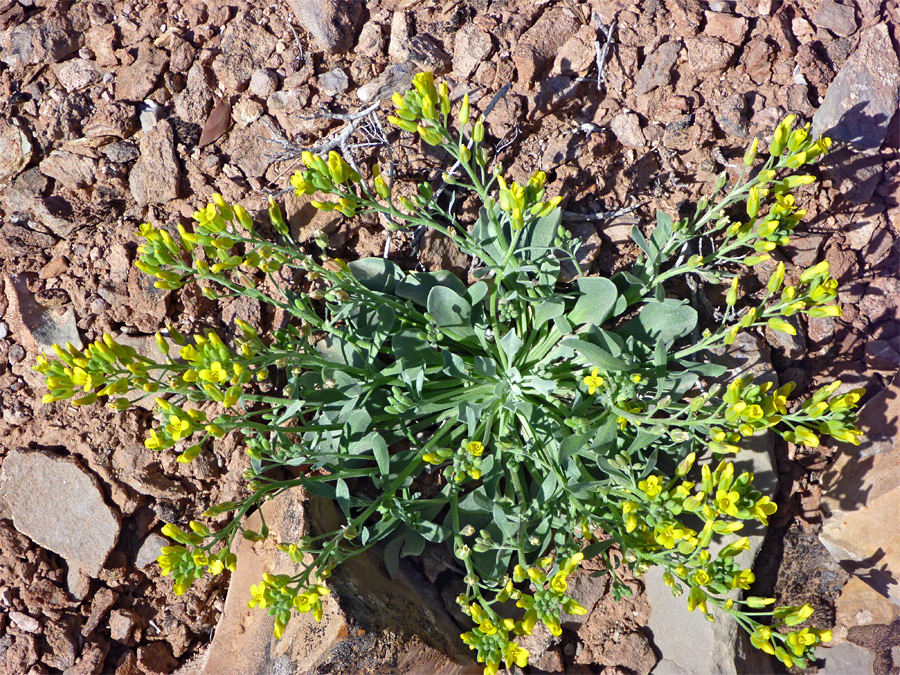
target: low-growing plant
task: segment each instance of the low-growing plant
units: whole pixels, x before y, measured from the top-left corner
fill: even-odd
[[[632,228],[640,254],[632,267],[609,278],[586,276],[578,263],[579,241],[561,224],[560,197],[548,198],[540,170],[522,184],[507,179],[485,145],[485,120],[473,119],[467,95],[453,110],[447,86],[420,72],[411,91],[392,97],[397,109],[389,121],[455,162],[438,187],[423,181],[413,196],[400,196],[376,164],[359,171],[336,152],[301,157],[306,168],[290,179],[298,195],[328,195],[313,205],[345,215],[380,214],[392,229],[425,228],[447,235],[473,262],[468,282],[447,271],[407,272],[384,257],[347,262],[330,256],[327,236],[317,233],[318,255],[303,252],[273,199],[267,213],[278,237],[261,236],[248,212],[218,196],[175,233],[144,223],[138,266],[166,290],[197,283],[209,299],[248,296],[278,309],[290,320],[267,336],[241,320],[230,343],[212,331],[188,339],[172,327],[157,339],[164,361],[152,361],[107,335],[82,350],[56,347],[57,359],[37,358],[49,390],[44,403],[73,398],[76,406],[104,399],[118,411],[130,407],[127,391],[155,397],[160,422],[144,443],[154,451],[180,447],[179,463],[194,460],[209,439],[239,432],[251,460],[248,498],[211,507],[204,516],[234,515],[218,532],[195,520],[187,531],[168,523],[162,531],[175,542],[158,560],[181,594],[201,575],[235,569],[232,540],[267,538],[269,528],[249,532],[243,520],[265,500],[294,488],[335,501],[344,515],[342,528],[278,544],[298,566],[295,575],[266,575],[252,590],[254,604],[275,616],[275,634],[280,637],[293,611],[321,614],[328,576],[345,560],[378,545],[392,574],[401,557],[420,555],[428,543],[445,544],[465,569],[465,590],[456,600],[475,625],[461,636],[489,672],[527,662],[529,652],[515,641],[541,622],[558,637],[564,615],[587,612],[568,593],[568,579],[585,559],[601,558],[617,598],[630,593],[615,571],[622,560],[638,574],[657,564],[676,597],[686,591],[687,607],[714,619],[713,607],[735,618],[757,647],[801,668],[830,631],[795,627],[810,617],[810,606],[773,608],[774,598],[738,597],[755,579],[735,558],[750,542],[739,534],[747,520],[765,524],[777,507],[729,458],[751,436],[773,432],[794,443],[815,448],[823,435],[859,444],[854,413],[860,389],[837,395],[838,381],[821,388],[801,403],[790,399],[794,384],[755,383],[746,375],[718,385],[727,370],[710,358],[711,350],[731,344],[739,332],[764,328],[794,334],[791,316],[840,316],[827,262],[816,264],[785,286],[785,264],[778,263],[758,301],[737,302],[741,273],[786,243],[803,214],[792,192],[815,178],[791,173],[823,156],[831,142],[809,138],[809,126],[793,129],[793,115],[778,126],[760,167],[755,139],[732,186],[724,173],[691,215],[676,221],[662,211],[650,236]],[[666,282],[688,276],[728,287],[721,317],[700,332],[696,309],[667,295]],[[481,206],[474,224],[460,222],[456,200],[473,194]],[[690,253],[701,236],[711,242],[708,253]],[[222,411],[209,417],[197,405],[218,403]],[[576,272],[574,283],[560,280],[564,266]]]

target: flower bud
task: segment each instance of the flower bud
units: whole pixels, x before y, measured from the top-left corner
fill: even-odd
[[[470,115],[470,107],[469,96],[467,92],[464,96],[459,112],[458,117],[460,125],[464,127],[468,123]]]
[[[743,158],[743,162],[746,167],[750,167],[755,160],[757,153],[759,141],[759,137],[755,137],[748,148]]]

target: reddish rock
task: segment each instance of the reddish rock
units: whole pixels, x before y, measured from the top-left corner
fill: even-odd
[[[134,611],[127,609],[117,609],[112,611],[107,622],[111,639],[116,642],[127,645],[135,645],[140,638],[140,616]]]
[[[213,62],[212,67],[217,79],[224,87],[227,92],[240,92],[247,88],[254,71],[263,67],[275,48],[276,38],[263,28],[245,20],[236,20],[227,25],[221,39],[221,53]]]
[[[14,641],[4,654],[5,660],[5,671],[7,675],[20,675],[28,672],[30,667],[38,661],[39,655],[37,639],[32,635],[24,634],[16,636]]]
[[[900,510],[900,392],[900,375],[889,387],[872,398],[860,411],[859,427],[866,435],[859,448],[848,446],[822,478],[823,498],[822,502],[823,524],[819,538],[833,556],[861,579],[881,594],[900,604],[900,532],[895,528],[886,528],[884,523],[894,523]]]
[[[93,631],[97,628],[104,619],[115,604],[119,597],[117,593],[105,587],[101,587],[94,595],[91,602],[90,613],[81,631],[83,636],[89,637]]]
[[[164,50],[153,47],[149,42],[144,42],[139,45],[137,58],[132,64],[120,69],[117,74],[115,94],[116,99],[131,101],[140,101],[146,98],[156,87],[158,79],[168,64],[168,56]]]
[[[140,157],[133,167],[129,177],[129,183],[132,195],[139,206],[145,206],[152,203],[164,203],[177,198],[180,178],[180,167],[175,157],[174,132],[172,125],[166,120],[162,120],[140,139]]]
[[[845,639],[847,630],[857,626],[874,625],[890,625],[900,617],[900,606],[886,598],[865,582],[856,577],[851,577],[842,590],[835,607],[835,637],[839,640]]]
[[[34,14],[27,22],[12,29],[3,38],[0,59],[12,69],[22,68],[26,66],[60,61],[78,48],[79,44],[78,35],[67,18],[56,14],[47,16],[50,10]]]
[[[321,49],[333,54],[343,53],[352,47],[355,28],[362,14],[362,3],[357,0],[289,0],[288,4],[299,22],[311,35]]]
[[[290,491],[269,502],[263,507],[271,534],[267,540],[253,544],[244,540],[236,542],[237,569],[232,577],[222,619],[219,623],[201,672],[211,675],[267,675],[283,665],[293,673],[315,672],[320,664],[326,664],[337,672],[384,672],[386,668],[395,673],[434,673],[438,675],[452,675],[469,672],[423,640],[428,640],[466,664],[472,663],[463,645],[457,642],[458,630],[440,609],[440,600],[421,580],[415,587],[389,580],[374,557],[359,556],[344,563],[329,582],[334,592],[324,598],[324,620],[317,624],[310,613],[293,615],[280,642],[271,636],[274,619],[263,611],[248,608],[250,585],[256,583],[264,572],[295,574],[297,566],[274,545],[280,541],[294,541],[307,531],[303,503],[297,491]],[[390,627],[383,638],[380,632],[347,635],[353,618],[345,614],[338,601],[342,593],[349,593],[354,599],[354,611],[367,611],[363,625]],[[328,530],[334,525],[335,514],[326,508],[323,515],[316,516]],[[259,516],[255,515],[245,523],[248,528],[260,527]],[[324,508],[322,502],[316,502],[315,512]]]
[[[715,12],[707,10],[705,11],[706,25],[704,29],[704,35],[721,39],[730,44],[738,46],[743,43],[748,27],[748,20],[741,16],[737,16],[720,12]]]
[[[737,49],[732,45],[713,37],[700,37],[698,38],[690,38],[685,41],[687,49],[689,66],[695,73],[711,73],[723,70],[729,66]]]
[[[116,33],[115,26],[110,23],[92,27],[85,35],[85,39],[86,47],[91,50],[98,66],[102,68],[109,68],[118,65],[118,59],[115,52]]]
[[[519,85],[528,88],[537,80],[544,70],[552,64],[559,50],[572,34],[578,31],[579,25],[572,16],[561,8],[555,7],[543,12],[535,24],[519,38],[512,57],[517,69]]]
[[[454,40],[453,59],[453,74],[462,79],[468,78],[484,60],[488,58],[493,50],[493,45],[491,35],[475,24],[467,24],[456,33]]]
[[[90,138],[108,136],[112,136],[123,139],[132,135],[137,130],[136,111],[134,105],[128,102],[116,101],[99,107],[83,126],[83,132],[85,136]]]
[[[618,115],[614,118],[610,124],[610,128],[620,142],[627,147],[643,147],[647,144],[640,125],[639,117],[634,113],[626,112]]]
[[[0,119],[0,188],[4,187],[21,171],[27,166],[33,155],[32,145],[28,136],[19,124],[12,123],[4,119]]]
[[[78,649],[77,637],[73,626],[74,620],[67,616],[64,620],[48,622],[44,629],[43,640],[47,647],[41,657],[42,662],[54,669],[64,671],[75,665]]]
[[[673,70],[681,49],[681,41],[675,40],[666,43],[658,47],[647,56],[635,79],[635,94],[640,96],[648,93],[659,87],[668,85],[671,81]]]
[[[594,44],[597,37],[596,31],[593,26],[581,26],[576,34],[567,40],[560,49],[555,59],[552,73],[556,74],[585,75],[596,62],[596,52]]]
[[[53,178],[64,186],[73,189],[86,188],[96,183],[97,162],[89,157],[62,150],[55,150],[39,163],[39,169],[44,175]]]

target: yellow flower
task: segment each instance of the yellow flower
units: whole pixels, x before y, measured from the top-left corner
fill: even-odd
[[[504,648],[504,659],[506,667],[509,668],[514,664],[520,667],[525,667],[528,663],[528,659],[529,653],[527,649],[519,646],[516,642],[509,641]]]
[[[662,491],[663,484],[661,479],[659,476],[651,475],[645,480],[638,482],[638,488],[642,490],[651,500],[656,498]]]
[[[711,578],[707,571],[703,569],[696,571],[694,578],[694,582],[700,586],[704,586],[707,585],[711,582]]]
[[[707,595],[701,588],[694,586],[691,589],[688,599],[688,610],[692,612],[698,607],[705,615],[708,611],[706,601]]]
[[[771,499],[767,496],[762,496],[750,510],[753,517],[760,521],[764,526],[768,526],[768,516],[774,514],[777,510],[777,505],[771,502]]]
[[[774,655],[775,651],[770,641],[771,633],[771,629],[765,626],[759,625],[750,636],[751,645],[771,655]]]
[[[597,388],[602,386],[604,382],[603,378],[598,376],[599,368],[594,368],[589,376],[584,377],[584,383],[588,388],[589,395],[594,395]]]
[[[744,590],[749,590],[750,587],[755,580],[755,574],[750,570],[742,570],[732,581],[732,588],[740,588]]]
[[[726,514],[733,517],[737,515],[738,511],[737,504],[740,498],[740,494],[736,491],[729,492],[724,490],[717,490],[715,500],[716,506],[720,513]]]
[[[685,535],[684,529],[678,527],[673,523],[668,523],[663,526],[657,526],[654,535],[656,542],[668,549],[674,548],[676,542],[682,539]]]
[[[567,586],[566,575],[563,571],[559,571],[551,577],[549,584],[551,589],[559,593],[565,593]]]
[[[220,361],[214,361],[209,368],[200,370],[198,374],[199,379],[209,382],[219,383],[228,379],[228,375]]]
[[[483,454],[484,448],[483,444],[477,441],[470,441],[467,445],[467,451],[474,456],[480,456]]]

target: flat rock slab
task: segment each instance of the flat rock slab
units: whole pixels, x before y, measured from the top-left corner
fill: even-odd
[[[712,675],[730,675],[774,672],[774,663],[766,654],[753,648],[745,631],[739,627],[734,619],[712,607],[709,611],[717,618],[715,623],[710,623],[698,609],[691,613],[687,612],[687,591],[676,599],[663,581],[661,568],[653,566],[644,577],[647,595],[652,611],[648,627],[652,634],[654,644],[663,657],[653,671],[655,675],[691,675],[695,673],[708,673]],[[754,485],[765,495],[775,493],[777,480],[774,468],[772,452],[775,439],[770,434],[753,436],[748,445],[733,458],[736,476],[746,470],[755,473]],[[748,523],[739,534],[728,538],[716,537],[709,549],[714,558],[718,551],[739,535],[749,537],[750,549],[739,554],[734,560],[744,569],[751,568],[763,542],[765,531],[759,523]]]
[[[900,375],[890,386],[871,399],[860,411],[860,430],[872,436],[863,440],[860,446],[846,449],[822,477],[823,498],[821,506],[824,518],[819,540],[843,567],[863,580],[884,597],[900,605],[900,530],[896,526],[900,512],[900,444],[897,440],[900,423]],[[893,445],[880,441],[885,434],[893,438]]]
[[[275,546],[277,542],[293,542],[305,534],[307,529],[302,491],[294,489],[268,502],[262,507],[271,535],[263,542],[251,542],[241,539],[236,542],[237,568],[232,576],[221,620],[200,670],[206,675],[269,675],[273,673],[356,672],[425,673],[437,675],[458,675],[481,672],[481,667],[461,665],[416,635],[409,635],[411,625],[437,642],[444,641],[444,651],[455,652],[456,659],[465,662],[469,654],[457,637],[459,632],[440,608],[440,601],[433,592],[390,581],[380,569],[376,560],[365,555],[351,559],[338,568],[329,583],[334,593],[323,598],[324,618],[317,623],[311,613],[299,614],[294,611],[281,640],[273,638],[274,618],[263,610],[249,608],[250,586],[259,582],[263,573],[295,575],[301,568]],[[245,526],[252,530],[261,528],[259,513],[248,518]],[[314,518],[318,522],[333,517],[327,512]],[[390,626],[388,631],[378,630],[383,622]],[[314,511],[320,514],[321,502]]]
[[[824,134],[836,141],[851,143],[859,150],[878,150],[884,140],[890,120],[897,111],[900,100],[900,64],[893,48],[886,24],[879,24],[863,33],[858,48],[849,58],[829,87],[825,99],[813,118],[812,131],[814,136]]]
[[[709,611],[717,618],[715,623],[709,622],[700,611],[687,612],[687,591],[676,599],[663,581],[661,568],[653,566],[644,577],[648,600],[652,609],[648,626],[655,645],[662,657],[654,670],[655,675],[689,675],[696,673],[727,675],[774,672],[774,663],[768,655],[752,647],[744,630],[739,627],[734,619],[712,607]],[[777,386],[777,375],[771,368],[769,351],[761,340],[746,332],[740,332],[731,346],[715,359],[731,369],[721,380],[723,386],[739,376],[753,375],[756,383],[771,381]],[[765,495],[775,495],[777,484],[773,453],[774,437],[769,433],[756,435],[744,440],[741,452],[734,456],[735,476],[747,471],[754,474],[754,486]],[[748,536],[751,548],[740,553],[734,560],[744,569],[751,569],[764,540],[765,530],[759,522],[747,522],[739,534],[729,537],[716,537],[708,549],[714,558],[719,550],[739,536]]]
[[[17,530],[31,538],[36,543],[62,556],[70,564],[81,568],[92,577],[99,574],[119,535],[119,518],[116,512],[105,503],[99,482],[73,459],[61,457],[42,451],[13,450],[4,460],[0,474],[0,487]]]
[[[873,652],[863,647],[845,641],[832,647],[823,647],[817,651],[817,659],[824,659],[824,667],[817,667],[817,675],[872,675],[875,656]]]
[[[40,352],[46,354],[53,354],[52,345],[56,344],[64,346],[69,342],[79,349],[84,348],[78,332],[74,310],[70,307],[60,312],[39,305],[30,291],[23,276],[11,274],[5,276],[5,293],[9,308],[6,315],[10,331],[19,343],[32,353]]]

